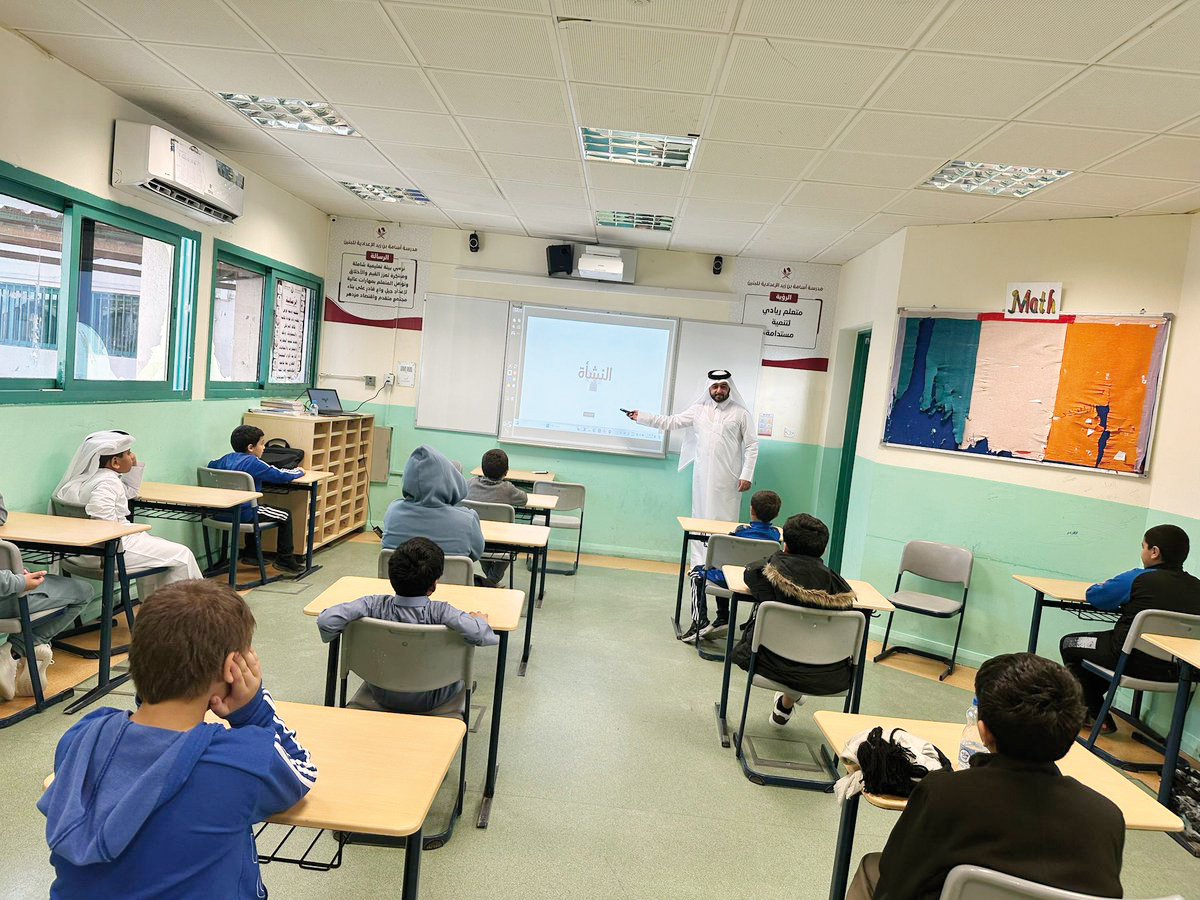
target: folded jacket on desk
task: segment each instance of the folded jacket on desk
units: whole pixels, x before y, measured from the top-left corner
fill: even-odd
[[[931,742],[898,728],[891,729],[885,737],[882,727],[878,726],[858,733],[848,739],[839,756],[850,772],[835,784],[834,792],[840,803],[864,790],[877,795],[908,797],[917,783],[931,771],[939,769],[952,770],[950,760]]]

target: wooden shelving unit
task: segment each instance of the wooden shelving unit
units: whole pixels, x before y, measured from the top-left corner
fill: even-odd
[[[318,488],[315,545],[319,547],[367,525],[367,507],[372,451],[374,416],[311,417],[247,412],[243,417],[243,424],[255,425],[263,430],[267,439],[279,437],[305,452],[303,468],[329,471],[336,476],[321,483]],[[306,492],[296,490],[286,494],[267,494],[263,502],[269,505],[289,508],[292,512],[294,542],[298,553],[305,547],[307,523]],[[273,535],[267,548],[273,550]]]

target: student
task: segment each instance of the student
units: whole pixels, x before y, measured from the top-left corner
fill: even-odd
[[[808,514],[790,516],[782,528],[785,549],[747,567],[744,576],[747,588],[756,602],[773,601],[804,607],[837,610],[851,609],[855,596],[851,588],[840,575],[827,567],[820,558],[826,548],[829,532],[822,521]],[[853,678],[853,662],[850,658],[830,664],[808,664],[787,659],[762,646],[758,651],[755,673],[788,686],[794,691],[777,692],[769,721],[776,726],[787,725],[795,706],[804,703],[804,693],[831,695],[849,689]],[[732,662],[748,670],[756,616],[752,615],[743,628],[741,639],[734,648]]]
[[[105,431],[88,435],[80,446],[53,495],[56,500],[84,507],[88,516],[94,519],[124,522],[130,518],[128,499],[136,497],[144,476],[144,469],[130,449],[135,440],[127,432]],[[121,542],[127,574],[139,578],[139,596],[144,601],[157,589],[177,581],[203,577],[191,550],[183,545],[143,532],[124,537]],[[101,562],[96,557],[80,557],[73,561],[79,565],[101,567]],[[165,567],[168,571],[155,575],[138,575],[145,570]]]
[[[497,448],[484,453],[481,462],[482,476],[471,479],[467,484],[466,499],[471,501],[504,504],[516,507],[524,507],[528,499],[527,493],[504,479],[509,470],[509,458],[504,450]],[[506,560],[486,560],[481,563],[487,579],[494,584],[499,583],[509,565]]]
[[[1135,616],[1143,610],[1154,609],[1200,615],[1200,580],[1182,570],[1191,546],[1187,533],[1176,525],[1156,525],[1146,531],[1141,546],[1141,568],[1135,568],[1088,588],[1085,598],[1092,607],[1106,611],[1120,611],[1120,616],[1113,629],[1105,632],[1077,633],[1065,636],[1059,644],[1062,661],[1081,683],[1090,723],[1094,723],[1108,690],[1108,680],[1086,670],[1082,662],[1089,661],[1110,669],[1116,665]],[[1178,681],[1178,669],[1174,661],[1160,660],[1136,649],[1128,659],[1126,674],[1132,677],[1157,681]],[[1116,723],[1110,714],[1102,725],[1102,734],[1116,732]]]
[[[35,621],[32,626],[36,664],[42,688],[45,694],[47,669],[54,662],[50,640],[60,632],[71,626],[87,604],[94,598],[94,590],[87,581],[25,570],[21,573],[0,569],[0,618],[17,619],[20,614],[19,596],[25,594],[30,615],[46,610],[63,608],[59,615]],[[18,632],[7,636],[8,640],[0,643],[0,700],[9,701],[15,696],[34,697],[31,677],[28,670],[24,644]],[[0,526],[7,522],[7,511],[3,499],[0,495]]]
[[[444,602],[429,599],[443,571],[445,554],[432,540],[418,537],[410,539],[397,548],[389,561],[389,579],[396,595],[372,595],[327,608],[318,616],[317,625],[323,641],[330,642],[354,620],[368,618],[412,624],[443,625],[461,635],[466,642],[478,646],[497,644],[499,639],[489,626],[485,615],[477,612],[465,613]],[[390,711],[420,713],[432,711],[446,703],[464,688],[461,681],[437,689],[421,692],[393,692],[368,684],[369,691],[377,704]]]
[[[130,649],[130,670],[142,704],[133,713],[105,707],[89,714],[65,733],[55,752],[53,783],[36,805],[47,818],[46,832],[57,877],[51,887],[51,898],[117,897],[131,895],[182,898],[265,898],[251,825],[295,805],[314,784],[318,773],[308,754],[279,717],[269,693],[263,687],[259,661],[251,645],[256,620],[244,600],[228,586],[208,581],[183,581],[162,589],[142,605]],[[210,710],[232,727],[203,723]]]
[[[704,589],[706,580],[722,588],[727,587],[724,575],[718,567],[695,566],[690,572],[692,607],[692,624],[679,638],[687,643],[694,643],[698,638],[715,637],[725,633],[728,626],[729,600],[723,597],[715,597],[717,610],[715,619],[710,623],[707,617],[707,600]],[[758,540],[778,542],[780,538],[780,531],[770,524],[778,514],[781,506],[781,500],[774,491],[757,491],[750,499],[750,524],[740,525],[732,532],[734,536]]]
[[[444,554],[466,556],[478,561],[484,552],[484,539],[476,511],[457,506],[466,495],[466,481],[446,457],[431,447],[422,444],[412,452],[405,466],[403,477],[403,498],[392,501],[386,509],[382,542],[383,549],[394,549],[411,537],[427,537],[440,546]]]
[[[264,432],[253,425],[240,425],[233,430],[230,441],[233,452],[208,463],[209,468],[246,472],[254,478],[254,490],[261,492],[263,483],[276,484],[288,483],[302,476],[304,472],[303,468],[281,469],[261,461],[266,442]],[[277,522],[275,567],[284,571],[295,573],[304,571],[305,563],[295,557],[291,514],[288,510],[260,504],[256,507],[259,519]],[[243,559],[257,564],[253,533],[247,536]],[[247,523],[254,521],[254,510],[243,507],[242,522]]]
[[[1123,814],[1111,801],[1070,777],[1062,776],[1055,763],[1069,751],[1084,718],[1084,708],[1078,684],[1061,665],[1029,653],[1000,655],[985,662],[976,675],[980,735],[989,752],[972,756],[969,769],[957,772],[934,771],[915,787],[882,852],[866,854],[847,894],[847,900],[937,900],[949,871],[960,864],[977,865],[1047,886],[1099,897],[1122,897],[1120,877],[1125,830]]]

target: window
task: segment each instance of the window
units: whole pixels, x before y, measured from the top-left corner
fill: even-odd
[[[58,315],[60,299],[64,216],[62,212],[0,194],[0,378],[51,380],[56,377],[58,365]]]
[[[238,383],[257,382],[258,374],[266,274],[218,259],[214,282],[209,382]]]

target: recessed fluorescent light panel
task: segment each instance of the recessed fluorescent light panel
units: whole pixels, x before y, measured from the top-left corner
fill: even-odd
[[[998,196],[1024,197],[1074,173],[1072,171],[963,161],[950,161],[922,185],[942,190],[954,189],[966,192]]]
[[[602,210],[596,212],[596,224],[601,226],[637,228],[661,231],[672,231],[674,216],[617,211],[608,211]]]
[[[698,138],[693,136],[686,137],[581,127],[580,136],[585,159],[690,170]]]
[[[421,204],[427,204],[431,202],[423,192],[414,188],[402,188],[391,186],[349,182],[340,182],[343,186],[362,199],[370,201],[395,202]]]
[[[257,124],[264,127],[347,136],[355,136],[359,133],[335,111],[327,102],[262,96],[249,94],[217,92],[218,96],[236,110]]]

